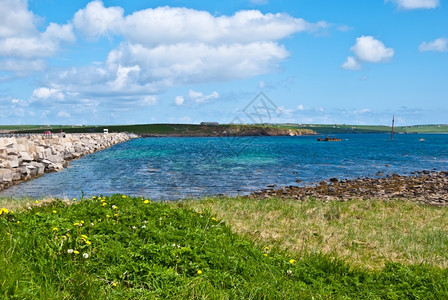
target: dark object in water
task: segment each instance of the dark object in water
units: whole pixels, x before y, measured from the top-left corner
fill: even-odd
[[[342,140],[339,138],[331,137],[333,138],[327,137],[325,139],[319,138],[318,137],[317,141],[324,141],[329,142],[327,141],[333,142],[337,142]]]

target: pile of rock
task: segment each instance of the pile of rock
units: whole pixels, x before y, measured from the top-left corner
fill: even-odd
[[[41,175],[45,172],[51,172],[58,171],[64,168],[70,160],[107,148],[115,144],[123,142],[129,139],[129,135],[122,133],[111,133],[109,134],[73,134],[31,135],[24,137],[16,137],[0,138],[0,190],[8,187],[12,185]]]
[[[349,180],[340,180],[333,178],[328,181],[324,181],[312,186],[293,186],[281,187],[276,189],[270,188],[257,192],[251,194],[250,197],[257,198],[269,198],[273,197],[302,199],[306,199],[310,197],[327,200],[346,200],[355,198],[368,199],[378,198],[381,199],[408,199],[422,203],[439,206],[448,205],[448,172],[438,172],[422,171],[409,176],[391,175],[376,179],[368,178],[364,178]]]

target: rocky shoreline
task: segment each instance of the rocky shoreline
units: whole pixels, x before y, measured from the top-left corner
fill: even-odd
[[[99,134],[101,133],[92,133],[88,134],[59,134],[43,135],[35,134],[24,136],[0,137],[0,190],[2,190],[16,184],[42,175],[47,172],[53,172],[61,170],[68,165],[70,161],[106,148],[118,143],[123,142],[131,138],[127,134],[121,133]]]
[[[448,172],[443,171],[439,172],[422,171],[417,172],[410,176],[394,175],[389,175],[385,177],[375,179],[371,178],[347,179],[340,180],[336,178],[321,182],[312,186],[291,186],[275,188],[274,187],[250,194],[249,198],[290,198],[303,200],[312,197],[328,201],[335,200],[347,200],[355,198],[360,199],[403,199],[415,201],[419,203],[437,206],[448,206]]]

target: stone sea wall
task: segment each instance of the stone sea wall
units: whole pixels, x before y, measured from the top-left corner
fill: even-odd
[[[4,137],[0,137],[0,190],[23,181],[28,180],[41,175],[47,172],[52,172],[62,170],[71,160],[109,147],[115,144],[123,142],[131,138],[127,134],[121,133],[111,133],[107,134],[97,133],[89,134],[67,134],[35,135]]]

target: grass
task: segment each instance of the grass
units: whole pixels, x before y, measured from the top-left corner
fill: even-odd
[[[224,220],[237,232],[261,244],[277,245],[290,253],[310,253],[319,252],[343,259],[354,265],[369,269],[382,269],[388,261],[406,264],[426,264],[443,268],[448,268],[448,209],[420,205],[410,201],[359,200],[326,202],[313,199],[304,201],[277,199],[257,200],[243,198],[223,199],[206,199],[202,201],[189,201],[187,206],[197,210],[209,210]]]
[[[139,198],[115,195],[111,197],[95,197],[73,201],[47,201],[29,202],[20,209],[20,205],[5,199],[0,205],[15,205],[20,210],[13,212],[4,210],[0,218],[0,298],[5,299],[270,299],[350,299],[381,298],[440,299],[448,297],[448,271],[433,264],[416,264],[388,263],[380,270],[370,270],[318,251],[297,251],[287,245],[286,249],[281,241],[294,241],[282,236],[287,220],[300,219],[307,215],[317,220],[323,218],[328,223],[336,223],[345,220],[349,207],[315,201],[293,203],[281,200],[265,201],[249,201],[245,199],[206,199],[194,202],[156,203]],[[244,223],[259,224],[259,233],[245,233]],[[439,244],[435,239],[444,238],[442,230],[440,235],[431,237],[425,242]],[[383,212],[372,201],[366,210]],[[318,228],[309,228],[310,232],[319,234]],[[425,211],[437,215],[436,209]],[[247,220],[256,216],[261,220]],[[248,210],[244,221],[243,210]],[[380,208],[388,205],[379,203]],[[274,227],[278,232],[274,236]],[[287,232],[295,231],[291,227]]]

